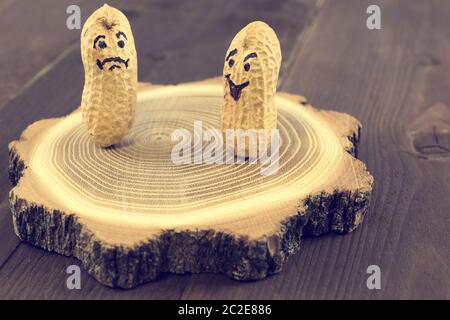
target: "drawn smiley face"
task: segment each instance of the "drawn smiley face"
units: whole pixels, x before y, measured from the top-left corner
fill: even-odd
[[[253,59],[259,58],[256,52],[240,52],[235,48],[229,51],[225,59],[224,77],[228,84],[230,96],[236,101],[240,99],[243,88],[244,89],[250,85],[252,64]]]
[[[281,50],[279,41],[273,29],[263,21],[255,21],[248,24],[235,35],[229,46],[224,58],[223,79],[223,104],[220,119],[220,125],[223,136],[226,140],[230,130],[255,130],[264,129],[264,137],[258,135],[257,141],[264,141],[266,146],[271,144],[272,129],[277,128],[277,106],[275,102],[276,89],[281,62]],[[246,137],[243,145],[244,153],[238,146],[238,138],[232,143],[235,155],[247,157],[250,153],[250,137]]]

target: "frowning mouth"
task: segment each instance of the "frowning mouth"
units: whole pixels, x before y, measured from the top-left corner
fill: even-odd
[[[226,78],[229,85],[231,95],[235,101],[238,101],[241,95],[241,91],[249,85],[249,81],[247,81],[241,84],[237,85],[230,79],[230,74],[228,74],[224,77]]]
[[[104,65],[107,63],[113,62],[114,64],[109,67],[108,70],[111,71],[117,68],[121,70],[121,66],[118,64],[122,64],[126,67],[124,68],[128,68],[128,64],[129,60],[128,58],[126,61],[119,57],[108,57],[110,58],[106,58],[102,61],[101,62],[98,58],[97,61],[98,62],[96,62],[99,69],[102,70],[104,69]]]

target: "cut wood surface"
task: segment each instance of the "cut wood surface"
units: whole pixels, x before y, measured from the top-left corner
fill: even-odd
[[[282,272],[260,281],[236,281],[219,274],[167,275],[131,290],[115,290],[101,284],[82,269],[82,290],[67,290],[66,283],[68,265],[81,265],[77,259],[54,254],[20,241],[14,231],[8,197],[11,186],[8,177],[8,143],[19,138],[24,128],[39,120],[67,115],[79,104],[83,85],[83,72],[79,47],[79,31],[65,29],[65,9],[73,2],[42,0],[38,4],[15,0],[0,3],[0,20],[8,44],[0,53],[6,66],[0,74],[0,94],[6,103],[1,107],[0,124],[0,298],[27,299],[348,299],[443,299],[450,299],[450,260],[448,222],[450,182],[448,112],[450,104],[450,52],[448,47],[450,2],[439,0],[422,1],[418,0],[308,0],[264,1],[232,0],[224,2],[206,0],[171,2],[158,0],[144,1],[107,1],[125,12],[133,28],[139,55],[139,81],[159,83],[178,83],[213,77],[222,71],[224,54],[235,33],[251,21],[264,20],[276,30],[283,52],[283,63],[279,80],[280,90],[306,96],[311,104],[351,114],[360,120],[363,126],[358,156],[366,165],[376,180],[370,207],[363,224],[352,233],[342,236],[331,234],[318,238],[303,238],[301,249],[286,262]],[[367,6],[378,4],[382,12],[382,30],[366,29]],[[381,270],[381,290],[369,290],[366,285],[368,265],[378,265]],[[79,1],[83,20],[105,1]]]
[[[197,132],[193,132],[195,121],[202,121],[203,130],[220,128],[220,111],[223,103],[222,80],[218,78],[205,82],[172,86],[142,85],[139,93],[136,119],[130,133],[118,146],[105,149],[96,147],[82,122],[81,112],[77,110],[66,117],[39,121],[29,126],[19,140],[10,143],[10,178],[15,187],[9,194],[15,229],[20,238],[51,251],[76,256],[98,281],[111,286],[128,288],[156,278],[163,272],[208,272],[225,273],[236,279],[258,279],[280,271],[287,257],[298,250],[304,225],[306,235],[320,235],[331,231],[342,233],[350,232],[361,223],[369,205],[373,179],[363,164],[352,155],[359,137],[360,123],[350,115],[329,111],[320,111],[307,104],[303,97],[279,93],[276,100],[279,111],[280,148],[278,160],[273,153],[266,162],[221,164],[174,164],[170,154],[177,141],[172,141],[172,131],[179,129],[189,130],[193,139]],[[278,167],[269,175],[262,173],[276,163]],[[192,157],[198,144],[198,140],[192,144]]]

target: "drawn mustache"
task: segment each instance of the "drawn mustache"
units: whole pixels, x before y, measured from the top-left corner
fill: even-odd
[[[237,85],[230,79],[230,74],[228,74],[224,77],[227,79],[229,86],[231,95],[235,101],[238,101],[241,95],[241,91],[246,87],[249,85],[249,81],[247,81],[241,84]]]
[[[98,58],[97,61],[97,65],[101,71],[102,70],[103,70],[105,64],[111,62],[121,63],[125,65],[126,68],[128,68],[128,63],[130,59],[127,59],[126,61],[119,57],[108,57],[110,58],[106,58],[102,61],[101,62]],[[121,68],[120,66],[114,65],[109,68],[110,72],[116,68]]]

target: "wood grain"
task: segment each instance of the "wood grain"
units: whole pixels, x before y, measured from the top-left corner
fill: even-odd
[[[136,118],[130,132],[120,145],[107,149],[98,148],[85,129],[80,109],[63,118],[41,120],[29,126],[22,134],[20,140],[10,143],[10,176],[15,187],[9,192],[15,230],[21,239],[48,250],[77,257],[97,280],[112,287],[131,288],[158,277],[163,273],[209,272],[222,273],[239,280],[260,279],[281,270],[287,258],[298,250],[304,225],[306,234],[320,235],[330,231],[344,233],[352,231],[361,223],[369,205],[373,179],[362,163],[351,155],[359,138],[360,123],[349,115],[330,111],[320,111],[307,104],[303,97],[279,93],[275,100],[279,112],[280,150],[265,160],[259,158],[253,165],[245,161],[226,164],[227,150],[220,152],[222,164],[194,163],[198,147],[202,153],[207,144],[195,127],[195,121],[202,121],[202,131],[217,129],[217,137],[221,137],[219,122],[223,101],[222,78],[217,78],[209,81],[172,86],[142,85],[139,92]],[[193,140],[189,142],[189,155],[182,155],[187,164],[176,164],[171,154],[176,142],[172,138],[173,130],[185,130]]]
[[[217,75],[222,67],[223,53],[235,32],[251,20],[261,19],[273,26],[279,36],[284,55],[280,84],[283,90],[306,95],[313,104],[349,113],[360,119],[364,127],[359,155],[368,166],[377,181],[371,207],[363,226],[350,235],[303,240],[301,251],[288,261],[282,273],[257,282],[242,283],[217,275],[169,276],[161,280],[127,291],[114,291],[98,284],[83,271],[83,286],[81,291],[65,289],[65,268],[76,261],[47,253],[28,245],[20,245],[16,251],[11,251],[15,246],[5,244],[15,240],[8,207],[2,204],[0,219],[1,261],[7,261],[0,270],[0,297],[5,298],[131,298],[135,299],[176,298],[284,299],[343,298],[377,299],[416,298],[423,299],[450,298],[448,217],[450,184],[448,156],[420,153],[414,146],[419,128],[434,140],[426,119],[436,124],[437,132],[443,132],[447,123],[437,120],[433,114],[445,116],[450,104],[450,56],[448,47],[450,3],[440,0],[422,1],[410,0],[372,1],[346,0],[342,1],[320,1],[317,6],[307,2],[251,1],[208,4],[208,15],[203,15],[204,23],[196,23],[204,9],[201,1],[181,5],[166,1],[154,2],[147,8],[132,2],[128,10],[135,15],[131,20],[137,35],[138,51],[146,53],[139,66],[149,71],[139,77],[143,81],[171,83],[196,80]],[[17,138],[26,126],[39,119],[64,115],[76,106],[69,104],[81,95],[82,75],[79,53],[74,50],[3,108],[0,119],[1,175],[0,191],[7,205],[7,142]],[[382,11],[382,31],[370,31],[365,27],[366,9],[369,4],[379,4]],[[382,290],[368,290],[366,286],[366,267],[378,263],[382,272]],[[171,26],[174,16],[177,20],[176,28]],[[49,87],[65,89],[50,91]]]

